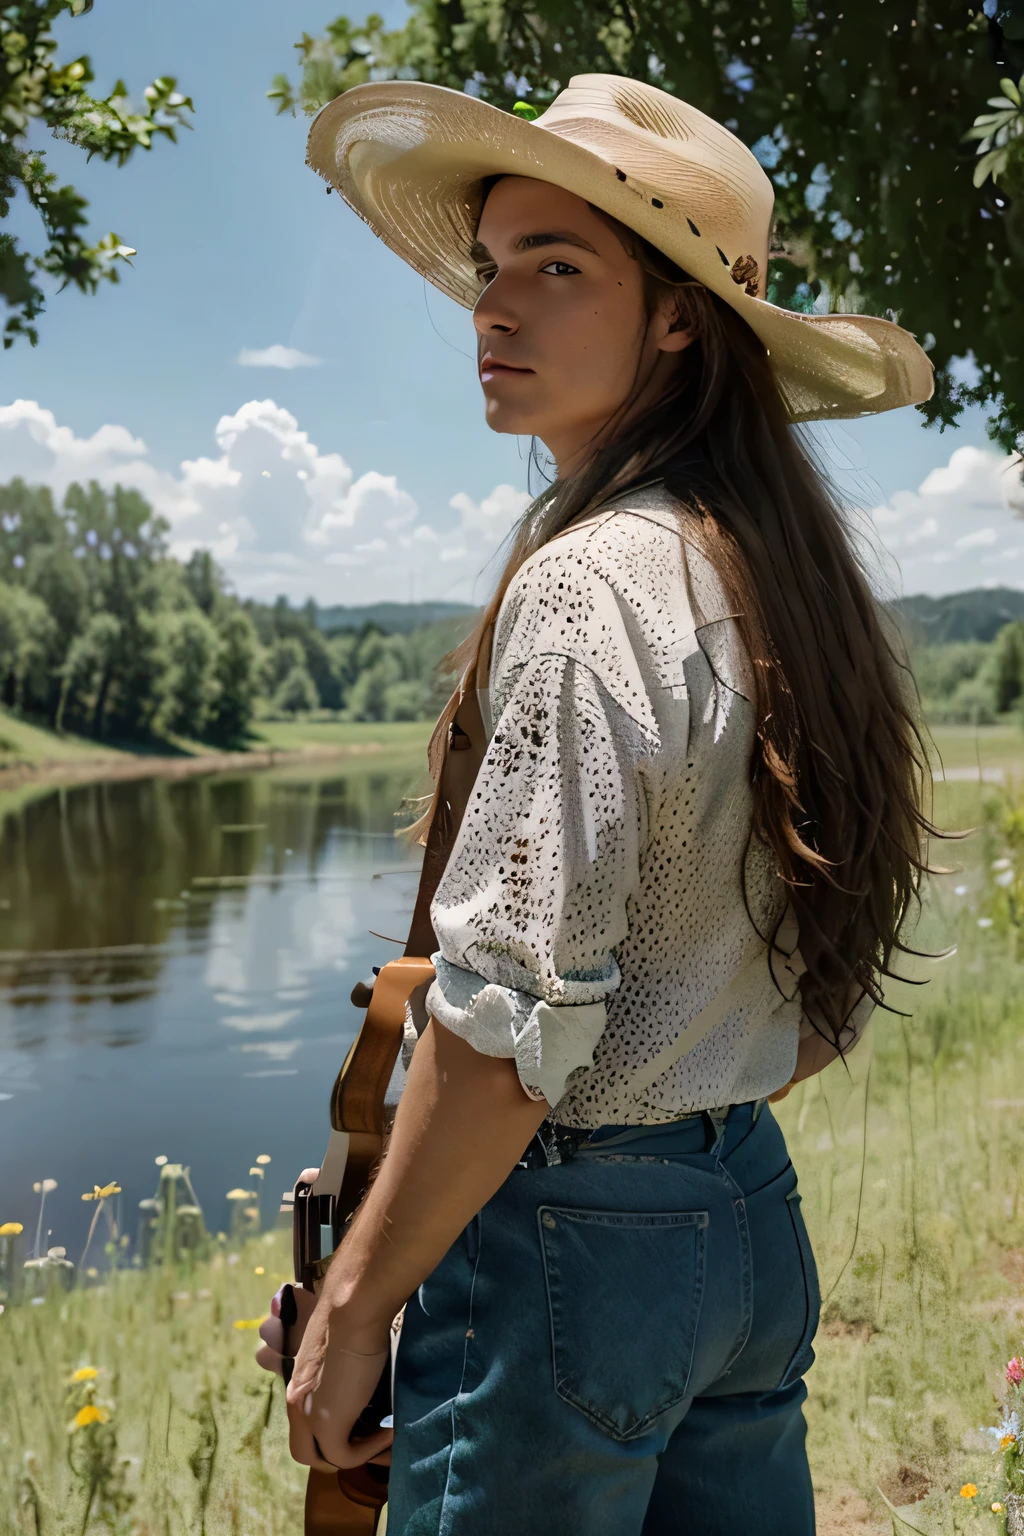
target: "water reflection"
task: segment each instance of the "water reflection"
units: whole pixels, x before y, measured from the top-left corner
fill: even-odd
[[[384,766],[234,776],[89,785],[54,791],[7,818],[0,833],[0,1160],[5,1174],[0,1219],[30,1222],[33,1180],[57,1176],[60,1188],[47,1202],[47,1224],[71,1252],[88,1219],[80,1191],[116,1176],[126,1217],[151,1188],[155,1155],[189,1164],[211,1226],[224,1225],[223,1197],[260,1151],[272,1153],[275,1195],[323,1148],[328,1088],[358,1020],[347,1000],[353,981],[400,950],[369,933],[404,934],[415,891],[416,861],[394,834],[394,812],[417,770],[409,761]]]

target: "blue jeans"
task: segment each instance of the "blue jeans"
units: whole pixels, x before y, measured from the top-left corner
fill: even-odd
[[[739,1536],[814,1536],[814,1514],[802,1409],[820,1303],[817,1276],[784,1137],[768,1107],[734,1106],[713,1146],[701,1120],[607,1136],[558,1166],[515,1169],[408,1304],[397,1360],[394,1456],[390,1484],[388,1536]]]

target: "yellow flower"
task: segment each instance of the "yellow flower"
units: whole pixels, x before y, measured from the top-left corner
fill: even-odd
[[[94,1185],[92,1192],[85,1193],[80,1197],[85,1201],[102,1200],[121,1192],[121,1187],[116,1184],[116,1182],[112,1182],[104,1186]]]
[[[265,1273],[265,1266],[257,1266],[253,1269],[255,1274],[261,1276]]]
[[[991,1503],[991,1508],[992,1512],[999,1513],[1003,1512],[1004,1508],[1003,1504],[999,1501]]]
[[[256,1319],[243,1319],[235,1320],[233,1324],[233,1328],[240,1331],[245,1330],[250,1330],[259,1328],[263,1320],[261,1317]]]
[[[226,1198],[230,1200],[251,1199],[255,1198],[255,1192],[241,1189],[236,1187],[236,1188],[228,1192]]]
[[[272,1159],[269,1154],[259,1154],[256,1160],[258,1164],[265,1165],[270,1163]]]
[[[1006,1450],[1012,1445],[1016,1443],[1016,1436],[1011,1433],[1002,1437],[1000,1441],[1000,1450]]]
[[[98,1372],[96,1368],[89,1366],[83,1366],[75,1371],[70,1379],[72,1383],[78,1383],[95,1380],[98,1376]]]
[[[971,1499],[977,1496],[977,1486],[969,1482],[963,1485],[960,1490],[960,1497],[967,1499]]]
[[[14,1221],[10,1221],[0,1225],[0,1236],[15,1236],[20,1234],[24,1229],[21,1223]]]
[[[109,1421],[109,1412],[105,1409],[91,1403],[81,1408],[75,1415],[74,1423],[75,1427],[84,1428],[96,1423],[105,1423]]]

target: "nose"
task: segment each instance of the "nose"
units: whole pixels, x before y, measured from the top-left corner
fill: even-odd
[[[519,320],[510,303],[507,288],[502,282],[500,274],[493,278],[483,290],[474,308],[473,315],[475,329],[481,338],[496,334],[513,335],[519,330]]]

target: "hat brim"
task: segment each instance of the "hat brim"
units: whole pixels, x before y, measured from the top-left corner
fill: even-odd
[[[769,352],[782,396],[794,421],[853,418],[927,400],[933,392],[933,370],[925,353],[912,335],[891,321],[861,314],[796,314],[749,295],[731,278],[728,258],[716,247],[713,230],[698,231],[667,194],[657,208],[634,187],[619,180],[607,160],[569,139],[463,93],[427,83],[392,81],[354,87],[325,106],[312,122],[306,162],[333,187],[386,244],[418,272],[462,306],[473,308],[480,286],[469,253],[476,234],[486,179],[500,174],[533,177],[575,193],[627,225],[724,300],[749,324]]]

